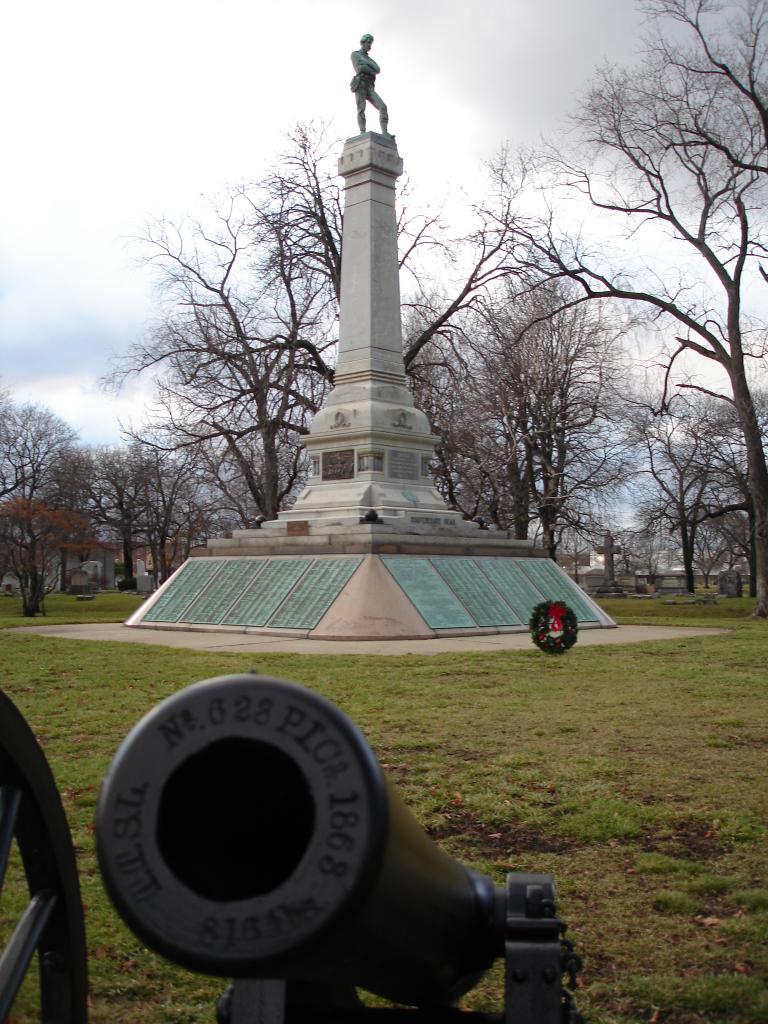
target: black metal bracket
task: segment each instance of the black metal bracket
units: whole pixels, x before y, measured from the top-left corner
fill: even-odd
[[[573,977],[580,966],[580,960],[563,938],[567,925],[556,915],[554,883],[550,874],[514,873],[507,876],[506,895],[500,890],[500,897],[505,900],[504,940],[505,978],[504,1013],[465,1012],[453,1007],[373,1009],[357,1005],[353,991],[341,993],[315,989],[316,1001],[303,990],[298,1000],[291,997],[302,987],[279,980],[237,979],[220,998],[217,1009],[217,1024],[294,1024],[363,1024],[444,1024],[584,1024],[563,982],[564,973]]]

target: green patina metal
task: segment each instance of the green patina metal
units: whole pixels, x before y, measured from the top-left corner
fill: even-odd
[[[182,620],[184,611],[191,605],[206,586],[223,567],[223,559],[194,559],[189,561],[172,577],[166,590],[162,593],[143,617],[144,622],[178,622]]]
[[[278,628],[310,629],[316,627],[325,612],[341,591],[362,561],[361,557],[318,559],[313,563],[301,581],[301,586],[296,588],[285,600],[268,621],[268,626]]]
[[[566,577],[550,559],[525,558],[516,560],[518,566],[535,585],[542,595],[542,599],[551,601],[562,600],[573,610],[579,622],[599,622],[597,613],[590,605],[576,584]]]
[[[229,610],[265,567],[265,561],[257,559],[226,559],[220,571],[205,590],[184,612],[184,621],[203,624],[221,624]]]
[[[428,558],[420,557],[382,556],[382,561],[397,582],[422,616],[431,629],[473,628],[476,624],[466,609],[455,595],[441,574],[433,567]]]
[[[264,625],[311,565],[313,560],[306,558],[270,559],[261,571],[222,620],[222,624],[259,627]]]
[[[503,626],[520,624],[521,620],[499,593],[478,565],[478,560],[473,558],[437,557],[429,559],[462,603],[478,626]]]

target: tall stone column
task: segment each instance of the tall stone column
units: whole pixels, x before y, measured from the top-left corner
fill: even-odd
[[[334,389],[312,423],[305,445],[312,461],[312,477],[291,511],[280,513],[280,519],[329,520],[354,523],[373,510],[384,521],[403,529],[430,524],[454,525],[462,516],[447,509],[432,483],[428,467],[438,438],[432,434],[426,415],[415,407],[405,381],[401,321],[395,187],[404,167],[393,138],[369,131],[346,141],[338,169],[345,182],[345,205],[342,250],[339,353]]]
[[[392,139],[371,132],[347,143],[339,163],[339,173],[345,180],[345,204],[342,249],[342,270],[340,315],[340,341],[336,384],[338,388],[350,383],[365,381],[403,385],[405,380],[403,360],[395,198],[396,178],[402,174],[403,164]]]

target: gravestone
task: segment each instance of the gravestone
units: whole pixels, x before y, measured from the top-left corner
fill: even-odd
[[[604,567],[603,582],[595,592],[597,596],[615,598],[621,598],[626,597],[626,592],[616,581],[615,577],[614,560],[615,555],[621,553],[621,547],[615,544],[610,531],[606,531],[602,548],[598,549],[604,556]]]
[[[104,568],[102,563],[97,560],[86,560],[81,563],[80,570],[86,574],[94,590],[98,590],[102,582]]]
[[[655,580],[656,589],[659,594],[663,596],[671,596],[680,595],[688,593],[687,583],[686,578],[684,573],[667,572],[657,574]]]
[[[718,577],[718,593],[722,596],[735,598],[743,596],[743,583],[741,573],[736,570],[728,570],[720,573]]]
[[[70,582],[68,588],[69,594],[88,594],[92,592],[94,588],[87,572],[82,569],[73,569],[70,574]]]
[[[135,561],[135,569],[136,589],[137,593],[146,595],[152,593],[155,589],[153,576],[147,573],[144,560],[137,558]]]

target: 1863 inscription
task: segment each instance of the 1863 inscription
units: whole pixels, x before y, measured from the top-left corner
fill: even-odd
[[[354,478],[354,449],[345,449],[322,453],[322,480],[344,480]]]

